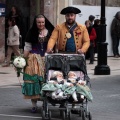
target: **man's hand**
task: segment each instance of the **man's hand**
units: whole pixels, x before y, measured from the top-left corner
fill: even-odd
[[[50,54],[54,53],[53,52],[53,50],[52,49],[48,49],[46,52]]]
[[[84,52],[83,53],[82,49],[78,49],[77,52],[79,54],[83,54]]]

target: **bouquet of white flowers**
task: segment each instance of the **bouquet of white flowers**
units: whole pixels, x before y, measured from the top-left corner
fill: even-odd
[[[26,62],[25,58],[21,57],[23,56],[18,56],[20,57],[16,57],[13,61],[13,64],[15,67],[17,71],[17,75],[19,78],[21,70],[26,66]]]
[[[25,58],[24,58],[20,56],[18,57],[16,57],[13,62],[14,66],[18,68],[22,68],[22,69],[26,66],[26,62]]]

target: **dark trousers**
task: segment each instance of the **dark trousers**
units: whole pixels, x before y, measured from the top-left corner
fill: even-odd
[[[86,59],[90,59],[90,63],[93,63],[94,61],[94,43],[90,41],[90,46],[85,56],[86,56]]]
[[[90,63],[93,63],[94,61],[94,44],[91,44],[89,48],[90,58]]]
[[[111,35],[112,39],[112,45],[114,57],[115,55],[119,55],[119,49],[118,51],[119,43],[120,38],[115,35]]]

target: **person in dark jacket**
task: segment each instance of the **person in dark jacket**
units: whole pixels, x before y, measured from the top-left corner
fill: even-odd
[[[90,22],[90,26],[93,26],[94,21],[95,17],[96,16],[90,15],[88,19]]]
[[[111,27],[111,33],[112,41],[112,45],[114,57],[118,58],[119,56],[120,58],[119,49],[118,51],[119,46],[120,34],[120,11],[118,11],[115,16],[115,17],[112,22]]]

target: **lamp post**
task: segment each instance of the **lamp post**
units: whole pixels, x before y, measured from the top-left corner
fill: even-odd
[[[101,0],[101,20],[100,29],[99,36],[99,40],[97,46],[98,44],[98,57],[97,66],[95,66],[94,74],[97,75],[109,75],[110,73],[110,69],[108,65],[107,64],[107,47],[108,43],[106,43],[106,25],[105,10],[105,0]]]

